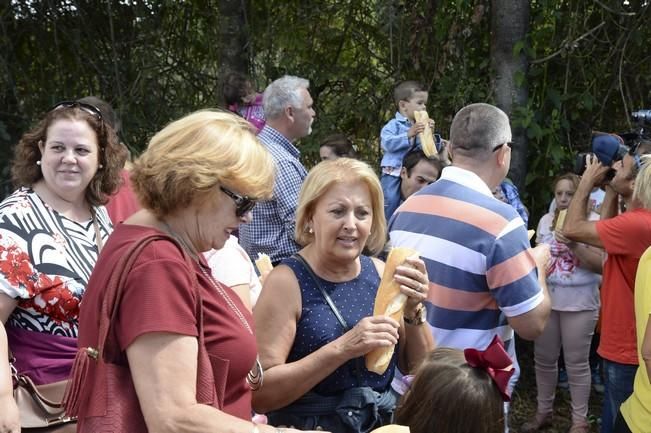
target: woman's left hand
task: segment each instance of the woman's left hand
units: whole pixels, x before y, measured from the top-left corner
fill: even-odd
[[[404,309],[405,315],[412,317],[415,313],[420,303],[426,299],[429,291],[429,280],[425,264],[417,255],[406,259],[406,263],[397,267],[393,278],[400,284],[401,292],[405,294],[408,298]]]

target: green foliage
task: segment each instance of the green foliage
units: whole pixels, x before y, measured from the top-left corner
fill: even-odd
[[[624,132],[632,128],[628,115],[631,110],[649,106],[650,65],[640,60],[648,58],[648,41],[651,33],[647,24],[650,12],[647,6],[631,6],[626,10],[621,2],[601,1],[610,11],[593,1],[565,1],[541,0],[532,3],[530,34],[528,41],[531,63],[527,82],[529,86],[529,102],[527,107],[516,112],[512,119],[514,124],[526,127],[529,139],[528,168],[526,183],[525,199],[536,217],[544,212],[553,196],[549,188],[540,185],[550,185],[552,178],[561,173],[570,170],[576,153],[588,150],[592,131]]]
[[[227,36],[248,38],[249,71],[261,90],[276,77],[288,73],[309,78],[317,112],[314,134],[300,143],[307,166],[317,161],[319,140],[334,132],[343,132],[353,138],[365,160],[377,167],[380,156],[379,130],[396,112],[391,95],[395,83],[410,78],[424,82],[430,90],[428,110],[442,135],[447,137],[453,114],[467,103],[493,100],[490,63],[491,7],[490,0],[250,0],[242,2],[222,0],[166,0],[76,1],[13,0],[0,9],[0,90],[0,140],[2,161],[8,161],[9,148],[26,128],[56,101],[95,93],[114,104],[124,120],[123,138],[135,150],[142,149],[151,135],[173,118],[200,108],[215,106],[219,96],[218,78],[223,65],[235,63],[221,42]],[[532,0],[529,36],[512,47],[513,55],[525,54],[532,62],[528,71],[515,73],[515,84],[528,87],[530,101],[512,114],[513,127],[525,127],[528,140],[528,168],[525,191],[520,191],[536,220],[551,198],[550,178],[568,168],[575,152],[586,148],[592,130],[621,131],[629,129],[628,113],[634,109],[649,108],[651,73],[647,47],[651,30],[647,3],[631,1],[629,7],[616,0]],[[245,25],[240,28],[219,15],[219,9],[241,7]]]

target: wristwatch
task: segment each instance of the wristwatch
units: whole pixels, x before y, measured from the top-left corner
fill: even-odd
[[[408,318],[405,314],[404,318],[403,316],[405,324],[415,326],[420,325],[426,322],[426,310],[425,306],[421,303],[418,307],[413,318]]]

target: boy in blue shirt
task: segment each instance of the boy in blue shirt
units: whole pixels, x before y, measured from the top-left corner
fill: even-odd
[[[389,121],[381,130],[381,145],[383,152],[383,157],[381,161],[381,183],[384,195],[384,208],[387,219],[393,214],[400,202],[400,176],[403,158],[412,148],[420,148],[421,145],[417,135],[424,131],[426,125],[421,122],[415,122],[414,112],[426,110],[426,105],[428,98],[428,93],[426,89],[421,83],[414,81],[403,81],[394,88],[394,100],[398,108],[394,118]]]

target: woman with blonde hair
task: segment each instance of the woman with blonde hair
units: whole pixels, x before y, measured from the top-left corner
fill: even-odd
[[[69,413],[79,417],[79,432],[194,432],[198,431],[256,433],[277,432],[273,427],[253,424],[251,420],[251,393],[262,385],[262,372],[257,362],[253,318],[235,292],[212,278],[210,269],[201,252],[222,247],[231,234],[247,217],[257,200],[271,197],[274,172],[271,157],[250,132],[248,123],[235,115],[217,111],[199,111],[171,123],[152,138],[147,149],[135,163],[132,172],[133,187],[143,208],[118,227],[110,238],[91,278],[80,322],[80,345],[71,393],[66,403]],[[123,274],[116,285],[113,274]]]
[[[390,421],[397,397],[390,386],[396,364],[405,372],[410,371],[433,347],[431,332],[425,323],[423,301],[428,293],[428,279],[423,260],[416,257],[409,258],[407,265],[398,266],[394,277],[407,297],[404,324],[385,316],[373,316],[374,302],[385,263],[361,253],[366,249],[373,254],[382,250],[386,239],[386,226],[380,182],[371,168],[363,162],[347,158],[321,162],[309,172],[300,193],[296,225],[296,241],[303,246],[299,253],[283,261],[268,275],[254,312],[261,361],[266,373],[264,387],[254,395],[254,407],[258,413],[267,413],[272,424],[349,433],[365,432]],[[386,373],[380,375],[367,371],[363,356],[375,348],[397,344],[397,348]]]

